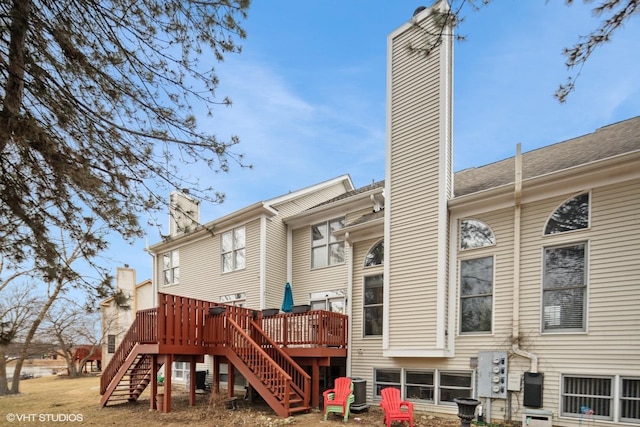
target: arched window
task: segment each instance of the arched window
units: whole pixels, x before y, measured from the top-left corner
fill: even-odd
[[[583,193],[566,201],[555,210],[548,219],[545,227],[544,234],[547,235],[582,229],[588,228],[589,224],[589,193]]]
[[[476,219],[466,219],[461,221],[460,226],[460,249],[464,250],[496,245],[496,242],[494,234],[491,228],[485,223]]]
[[[372,248],[367,254],[364,261],[364,266],[367,267],[379,265],[384,265],[384,241],[382,240],[375,244]]]

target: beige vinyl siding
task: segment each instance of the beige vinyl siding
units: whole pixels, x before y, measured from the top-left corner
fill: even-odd
[[[561,374],[610,375],[621,375],[640,376],[640,365],[636,356],[640,353],[640,319],[638,308],[640,304],[640,247],[636,241],[640,233],[640,220],[637,213],[640,209],[640,181],[636,180],[627,183],[592,189],[591,194],[591,225],[589,229],[564,233],[552,236],[542,236],[543,228],[549,215],[562,203],[576,194],[569,194],[528,205],[523,210],[521,286],[521,317],[522,347],[539,355],[539,370],[544,373],[544,406],[557,412],[559,408],[559,383]],[[587,331],[572,333],[541,333],[541,318],[542,252],[545,246],[576,243],[586,241],[588,246],[587,265]]]
[[[393,369],[462,371],[469,372],[469,355],[477,355],[477,349],[463,356],[454,358],[400,358],[384,357],[382,349],[382,339],[377,337],[363,337],[363,277],[366,275],[383,273],[383,266],[364,267],[364,256],[380,239],[371,239],[357,242],[354,247],[352,307],[351,322],[352,322],[350,355],[351,367],[350,376],[361,378],[366,381],[367,389],[366,393],[367,401],[374,405],[380,401],[374,395],[374,369],[388,368]],[[436,405],[418,401],[414,401],[416,411],[434,412],[453,415],[458,410],[454,404],[444,404]],[[427,329],[428,325],[416,322],[411,326],[415,334],[421,327]]]
[[[259,256],[260,220],[256,219],[244,225],[246,230],[245,249],[246,265],[245,269],[222,274],[221,269],[220,237],[222,232],[228,230],[216,230],[215,234],[206,237],[190,244],[176,248],[180,254],[180,284],[171,286],[159,286],[159,291],[167,293],[210,301],[218,301],[220,296],[235,293],[245,292],[247,296],[246,303],[248,307],[259,307],[260,302],[259,293]],[[160,254],[157,260],[158,264],[158,277],[162,279],[162,255]]]
[[[373,372],[372,367],[379,367],[384,366],[391,361],[382,357],[382,337],[369,337],[363,338],[363,291],[364,287],[363,278],[365,274],[383,274],[383,265],[364,268],[364,259],[369,250],[381,239],[371,239],[355,243],[354,249],[353,284],[351,307],[352,311],[351,316],[351,376],[365,379],[367,383],[367,401],[371,402],[373,398]]]
[[[236,228],[244,225],[246,229],[245,245],[246,269],[221,274],[220,235],[228,229],[214,229],[216,233],[174,248],[180,252],[180,284],[167,287],[160,285],[158,291],[173,294],[217,302],[224,295],[243,292],[247,294],[246,306],[252,308],[279,308],[282,300],[282,295],[287,274],[287,232],[281,218],[286,216],[293,215],[327,200],[338,196],[346,191],[344,183],[340,182],[311,193],[306,193],[292,199],[286,199],[273,207],[279,212],[276,216],[266,219],[266,252],[264,261],[265,307],[261,307],[261,228],[262,220],[257,218],[245,224],[237,224]],[[162,251],[156,259],[156,274],[162,284]]]
[[[279,217],[266,221],[266,229],[265,280],[265,308],[280,308],[281,306],[285,284],[287,279],[287,240],[286,227],[282,222]]]
[[[297,198],[286,203],[279,204],[274,206],[278,211],[280,217],[285,217],[299,213],[346,193],[345,184],[341,182],[336,184]]]
[[[345,184],[341,182],[314,192],[306,194],[273,206],[278,212],[277,216],[267,220],[265,267],[265,308],[281,308],[284,288],[287,278],[287,228],[280,218],[296,214],[345,193]],[[296,300],[294,295],[294,304],[306,304],[308,299],[302,296]]]
[[[309,304],[309,292],[339,289],[347,289],[347,259],[343,265],[331,266],[316,270],[314,274],[310,272],[311,264],[311,244],[310,227],[306,226],[293,231],[292,256],[292,274],[291,283],[294,295],[294,304]],[[281,306],[286,275],[287,264],[286,259],[287,243],[286,226],[280,222],[269,226],[269,230],[267,256],[267,268],[270,273],[277,269],[277,276],[284,274],[281,279],[274,281],[270,279],[267,289],[268,295],[272,295],[268,300],[274,303],[273,308]],[[279,213],[278,217],[285,217],[301,212],[342,194],[345,190],[343,184],[337,184],[322,190],[280,205],[275,206]],[[278,233],[282,233],[282,238],[276,246],[269,239],[274,234],[278,239]],[[282,263],[275,266],[269,265],[274,259],[275,252],[278,258],[282,255]],[[271,291],[274,286],[275,290]]]
[[[449,152],[447,137],[449,129],[443,119],[449,115],[441,109],[441,85],[447,83],[449,70],[441,64],[444,51],[451,47],[447,41],[429,55],[408,49],[409,44],[419,48],[424,46],[425,32],[409,25],[389,38],[391,61],[389,68],[390,126],[388,146],[389,168],[387,175],[389,190],[386,251],[388,255],[389,273],[385,281],[388,286],[389,317],[388,322],[388,349],[432,350],[438,348],[437,331],[443,330],[446,324],[444,318],[438,318],[438,291],[443,292],[446,287],[446,269],[444,264],[447,245],[446,238],[440,241],[440,230],[447,230],[446,199],[449,178],[441,167]],[[439,327],[415,329],[415,324],[434,325]]]
[[[292,279],[291,283],[293,290],[295,304],[307,304],[309,301],[309,292],[316,292],[343,289],[347,290],[348,284],[348,263],[350,262],[348,245],[345,243],[345,263],[338,265],[334,265],[321,268],[311,269],[311,243],[310,226],[305,226],[293,231],[292,270]]]

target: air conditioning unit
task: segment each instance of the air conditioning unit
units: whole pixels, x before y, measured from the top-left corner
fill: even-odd
[[[522,427],[552,427],[552,412],[544,410],[536,410],[527,409],[523,412],[523,416]]]

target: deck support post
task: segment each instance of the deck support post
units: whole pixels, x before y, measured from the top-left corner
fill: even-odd
[[[317,358],[312,358],[312,372],[311,379],[312,383],[311,400],[311,406],[314,408],[319,408],[320,384],[319,386],[320,376],[320,370],[318,360]]]
[[[149,410],[153,410],[157,409],[156,404],[156,397],[158,389],[157,379],[158,363],[158,357],[155,353],[151,357],[151,380],[150,401],[150,405]]]
[[[233,365],[231,363],[227,363],[227,371],[228,371],[227,375],[228,397],[234,397],[235,393],[235,369]]]
[[[213,370],[214,368],[213,377],[213,381],[212,392],[217,395],[220,391],[220,356],[213,355]]]
[[[172,366],[174,358],[174,354],[169,354],[165,356],[165,385],[163,412],[169,413],[171,410],[171,401],[172,373]]]
[[[196,357],[192,355],[190,363],[189,379],[190,377],[189,386],[189,406],[195,406],[196,402]]]

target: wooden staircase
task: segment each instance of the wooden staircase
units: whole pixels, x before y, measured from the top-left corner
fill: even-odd
[[[287,417],[296,413],[308,412],[310,410],[311,380],[310,376],[269,338],[255,321],[251,321],[249,329],[251,336],[232,319],[227,318],[227,358],[230,362],[244,377],[278,415],[282,417]]]
[[[136,401],[151,381],[151,373],[152,361],[151,356],[147,353],[148,347],[138,342],[137,333],[139,325],[138,319],[136,318],[102,374],[100,391],[101,395],[101,406],[107,406],[108,403]]]
[[[114,403],[125,401],[131,402],[136,401],[151,381],[151,356],[144,354],[136,354],[131,365],[124,369],[124,373],[118,382],[113,387],[108,394],[104,394],[101,402],[102,406],[106,406],[109,402]]]

